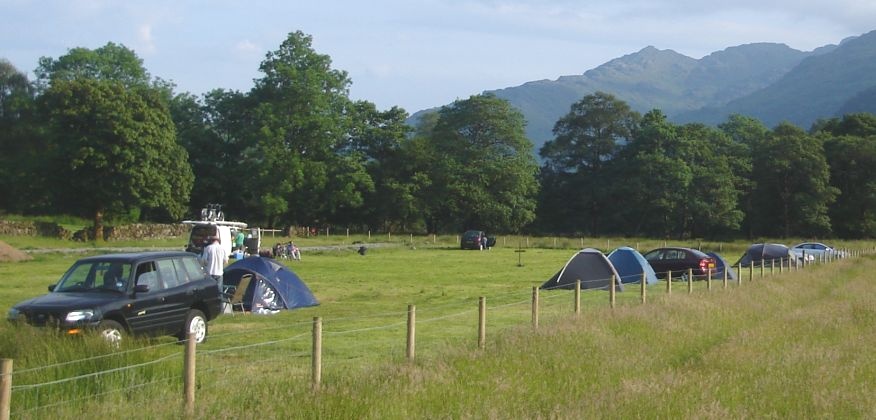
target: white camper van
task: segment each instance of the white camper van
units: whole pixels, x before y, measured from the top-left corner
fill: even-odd
[[[201,254],[208,238],[212,236],[218,236],[221,244],[229,256],[232,255],[233,244],[233,240],[238,231],[246,230],[247,224],[242,222],[235,222],[225,221],[219,205],[213,204],[209,204],[201,212],[201,220],[194,221],[188,220],[181,222],[192,226],[188,242],[186,245],[186,251],[198,254]]]

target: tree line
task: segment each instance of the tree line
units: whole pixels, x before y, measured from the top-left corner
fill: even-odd
[[[93,50],[75,47],[59,58],[41,58],[32,81],[6,61],[0,59],[0,180],[0,211],[24,214],[69,214],[92,218],[97,233],[107,221],[176,221],[197,214],[205,203],[221,203],[228,217],[267,227],[304,226],[438,233],[474,228],[506,233],[529,232],[586,235],[624,234],[661,237],[776,236],[876,237],[876,219],[871,202],[876,199],[876,117],[864,113],[821,121],[808,132],[786,123],[769,130],[754,119],[736,115],[716,128],[698,124],[674,125],[658,109],[641,116],[612,95],[600,92],[582,98],[555,124],[554,137],[538,151],[543,163],[536,162],[533,143],[525,136],[523,115],[505,101],[490,95],[476,95],[422,116],[416,127],[407,126],[408,112],[398,107],[379,111],[372,102],[349,99],[350,80],[346,72],[331,68],[331,58],[313,50],[311,36],[295,31],[263,59],[252,88],[246,92],[216,89],[201,96],[176,91],[173,83],[150,75],[135,52],[114,42]]]

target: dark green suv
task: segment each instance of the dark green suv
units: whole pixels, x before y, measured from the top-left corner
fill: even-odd
[[[199,344],[207,338],[207,322],[217,317],[221,312],[223,303],[216,281],[205,273],[195,254],[183,252],[147,252],[143,253],[113,254],[83,258],[73,264],[56,284],[49,286],[50,293],[19,303],[9,310],[8,319],[15,322],[22,321],[35,326],[54,326],[69,334],[78,334],[88,330],[96,330],[109,342],[118,345],[126,334],[149,335],[175,335],[182,341],[191,331]]]

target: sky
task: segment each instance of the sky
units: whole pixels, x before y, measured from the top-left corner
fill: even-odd
[[[228,0],[0,0],[0,56],[31,77],[40,57],[58,58],[74,47],[96,49],[112,41],[134,50],[152,76],[175,82],[178,91],[199,95],[217,88],[248,91],[260,75],[258,68],[266,53],[276,50],[289,34],[299,30],[312,37],[314,51],[331,57],[333,68],[349,73],[351,99],[373,102],[380,110],[398,106],[410,113],[450,103],[489,90],[515,86],[531,81],[581,74],[610,60],[650,47],[673,50],[696,59],[728,47],[756,42],[780,42],[798,50],[807,51],[876,29],[876,1],[870,0],[493,0],[380,0],[358,1],[319,0],[300,1]]]

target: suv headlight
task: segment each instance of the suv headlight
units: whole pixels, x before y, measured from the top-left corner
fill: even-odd
[[[7,319],[11,321],[14,321],[18,319],[20,315],[20,311],[14,307],[8,310]]]
[[[83,310],[78,310],[69,312],[64,321],[72,323],[83,321],[88,321],[95,317],[97,311],[90,309]]]

